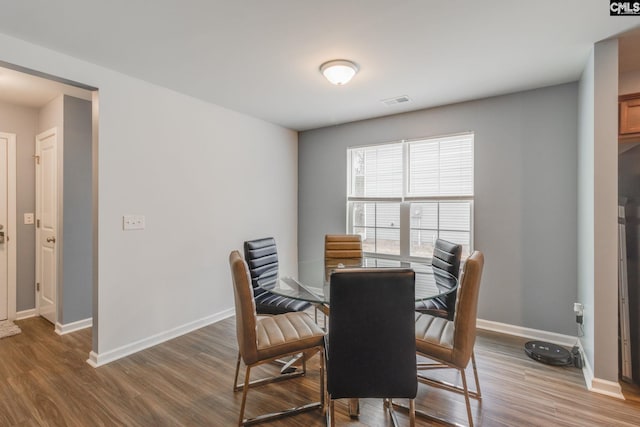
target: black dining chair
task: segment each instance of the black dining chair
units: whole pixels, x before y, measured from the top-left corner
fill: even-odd
[[[272,294],[267,290],[274,287],[278,278],[278,257],[275,239],[272,237],[257,239],[244,242],[244,255],[249,268],[257,314],[281,314],[289,312],[295,312],[304,311],[311,307],[311,303]]]
[[[412,269],[354,269],[346,268],[334,271],[330,278],[331,306],[329,316],[329,333],[327,337],[327,388],[330,408],[327,414],[331,426],[335,425],[334,400],[345,398],[383,398],[395,426],[397,421],[392,402],[393,398],[405,398],[410,400],[410,407],[414,409],[414,400],[417,390],[416,347],[414,320],[415,274]],[[415,413],[410,409],[410,425],[415,424]]]
[[[433,275],[444,275],[451,274],[457,279],[459,276],[462,246],[442,239],[436,239],[432,261]],[[457,292],[451,292],[445,296],[422,301],[416,302],[415,306],[415,310],[422,313],[453,320],[456,306]]]

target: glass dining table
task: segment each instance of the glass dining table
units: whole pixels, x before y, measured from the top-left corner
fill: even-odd
[[[416,302],[445,296],[457,290],[458,284],[458,279],[452,275],[439,269],[433,270],[431,265],[417,262],[408,262],[392,259],[376,257],[364,257],[362,258],[303,261],[298,263],[296,272],[280,269],[278,280],[269,284],[268,291],[277,295],[310,302],[319,305],[330,305],[330,276],[333,271],[344,268],[410,268],[414,270],[416,275],[415,292]]]
[[[442,270],[432,268],[430,264],[403,261],[378,257],[364,257],[362,258],[335,259],[304,261],[298,263],[296,272],[289,271],[285,268],[280,269],[278,278],[275,282],[269,281],[265,289],[274,294],[312,303],[321,311],[328,316],[331,299],[330,290],[330,277],[332,272],[344,268],[369,268],[373,269],[396,268],[412,268],[415,272],[415,298],[416,302],[445,296],[458,290],[458,278]],[[349,399],[349,416],[354,417],[359,417],[359,399]]]

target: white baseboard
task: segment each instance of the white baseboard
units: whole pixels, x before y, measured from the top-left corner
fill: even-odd
[[[477,329],[493,331],[505,334],[549,342],[563,346],[573,347],[577,343],[578,339],[574,336],[566,335],[540,330],[485,320],[477,319]]]
[[[34,317],[36,316],[36,309],[34,308],[35,309],[30,309],[17,312],[16,315],[16,319],[14,320],[21,320]]]
[[[234,315],[236,311],[232,308],[188,323],[143,339],[109,351],[101,353],[90,352],[87,363],[95,368],[102,366],[119,359],[164,342],[225,319]]]
[[[625,400],[621,387],[619,383],[600,379],[594,377],[591,383],[591,388],[587,383],[587,386],[590,391],[620,399]]]
[[[563,346],[570,347],[578,344],[583,360],[583,366],[582,370],[586,386],[589,391],[598,393],[621,399],[624,399],[621,387],[619,383],[601,379],[595,378],[591,367],[588,360],[584,355],[584,351],[581,342],[577,337],[512,325],[479,319],[477,321],[477,328],[490,331],[537,340],[549,342]]]
[[[588,389],[590,391],[606,395],[620,399],[625,400],[621,387],[619,383],[600,379],[594,377],[593,371],[588,359],[585,357],[585,353],[581,341],[577,342],[583,359],[583,369],[582,369],[585,382]]]
[[[55,332],[59,335],[63,335],[83,329],[87,328],[92,327],[92,318],[87,318],[81,320],[65,324],[56,323],[55,328]]]

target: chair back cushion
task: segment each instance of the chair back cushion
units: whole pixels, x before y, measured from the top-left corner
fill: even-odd
[[[278,273],[278,258],[275,238],[269,237],[244,242],[244,247],[245,257],[250,273],[254,296],[258,296],[275,285]]]
[[[462,247],[461,245],[452,243],[441,239],[437,239],[434,248],[432,263],[433,268],[437,268],[443,270],[456,277],[459,277],[459,273],[461,256]]]
[[[481,279],[484,263],[484,256],[482,252],[478,251],[474,251],[470,257],[466,260],[463,268],[454,321],[454,333],[453,344],[454,350],[453,357],[453,361],[457,366],[466,367],[471,356],[475,342],[476,332],[477,309]]]
[[[330,278],[331,301],[330,306],[328,344],[327,386],[332,398],[414,398],[417,390],[416,355],[414,324],[415,274],[412,269],[352,269],[346,268],[335,271]]]
[[[462,248],[462,245],[452,243],[442,239],[437,239],[434,248],[432,263],[434,274],[438,274],[444,272],[452,275],[457,278],[459,277],[460,264]],[[457,295],[457,292],[453,292],[443,297],[416,304],[416,310],[451,320],[454,318]]]
[[[247,263],[243,259],[238,251],[235,250],[230,253],[229,259],[234,289],[234,294],[236,326],[237,339],[240,353],[246,364],[257,359],[256,311]]]
[[[362,243],[360,235],[325,235],[325,259],[342,258],[362,258]]]

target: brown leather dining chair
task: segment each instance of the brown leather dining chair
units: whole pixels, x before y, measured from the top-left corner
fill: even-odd
[[[243,390],[238,426],[261,422],[318,408],[324,409],[324,332],[306,312],[290,312],[271,316],[257,317],[250,275],[247,264],[238,251],[231,251],[229,259],[234,288],[236,331],[239,350],[234,381],[234,391]],[[320,401],[249,419],[244,418],[247,395],[250,388],[276,381],[302,376],[306,373],[306,357],[310,357],[320,352]],[[251,382],[250,377],[252,368],[275,360],[282,357],[294,355],[299,353],[304,353],[302,371],[265,378]],[[238,376],[241,359],[246,366],[243,386],[238,384]]]
[[[479,251],[474,251],[464,264],[454,319],[450,320],[428,314],[415,313],[415,329],[417,354],[432,360],[437,363],[418,363],[418,371],[447,368],[456,369],[460,374],[462,382],[462,388],[421,375],[418,378],[420,382],[448,390],[464,394],[469,424],[473,427],[473,420],[469,397],[480,399],[481,395],[474,353],[474,348],[476,333],[477,310],[479,291],[484,263],[484,255]],[[466,379],[465,369],[472,360],[476,391],[469,391]],[[416,414],[430,418],[445,421],[417,410]]]
[[[325,260],[332,259],[343,259],[362,258],[363,255],[361,235],[341,235],[329,234],[325,236]]]

